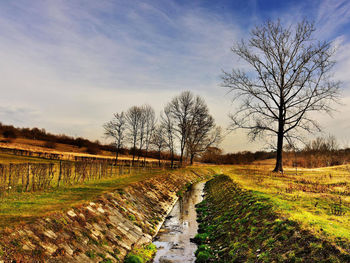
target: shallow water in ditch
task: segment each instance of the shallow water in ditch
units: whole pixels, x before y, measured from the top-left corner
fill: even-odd
[[[193,185],[175,205],[162,226],[153,243],[157,246],[157,252],[153,262],[156,263],[186,263],[195,262],[195,256],[194,254],[197,248],[197,245],[189,241],[197,234],[198,226],[196,219],[195,205],[202,201],[203,190],[205,182],[200,182]]]

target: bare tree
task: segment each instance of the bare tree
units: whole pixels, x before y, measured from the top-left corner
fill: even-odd
[[[140,106],[142,107],[139,107],[141,114],[139,120],[139,130],[138,134],[139,138],[138,139],[139,143],[138,156],[138,161],[139,161],[141,153],[145,143],[146,121],[147,123],[146,114],[145,106]]]
[[[144,137],[145,151],[144,162],[146,161],[146,157],[149,147],[151,143],[152,136],[155,129],[156,119],[154,110],[151,106],[147,105],[146,104],[143,108],[145,120],[146,120],[145,127]]]
[[[192,165],[195,156],[200,153],[205,151],[209,147],[215,143],[219,142],[221,137],[221,129],[219,128],[215,129],[215,123],[213,117],[209,114],[209,110],[204,100],[200,97],[196,97],[195,101],[193,105],[191,116],[191,120],[189,124],[188,130],[187,143],[187,150],[190,157],[190,164]]]
[[[126,113],[126,117],[127,125],[129,132],[129,137],[132,147],[133,158],[132,159],[132,165],[134,165],[135,158],[135,154],[137,149],[137,145],[139,138],[140,127],[142,116],[142,111],[140,107],[136,106],[131,106]]]
[[[311,132],[321,130],[318,124],[309,114],[313,112],[324,112],[329,114],[333,110],[330,104],[338,99],[340,83],[331,79],[330,71],[335,63],[331,59],[333,52],[330,42],[319,42],[313,39],[314,25],[306,21],[302,21],[295,26],[283,27],[280,21],[274,22],[268,22],[251,30],[251,36],[248,42],[243,41],[233,47],[232,51],[252,67],[253,72],[244,72],[238,69],[233,69],[231,73],[224,72],[222,86],[227,87],[230,91],[234,92],[235,98],[241,98],[242,102],[236,113],[231,115],[232,129],[241,128],[249,130],[249,134],[252,140],[263,134],[277,137],[276,165],[274,171],[283,171],[282,158],[283,142],[284,138],[298,140],[302,131]]]
[[[110,138],[114,139],[114,143],[116,147],[116,154],[115,165],[116,163],[117,165],[119,152],[123,145],[125,138],[126,122],[126,118],[124,112],[120,112],[122,113],[116,113],[114,114],[114,118],[110,121],[104,124],[103,127],[105,131],[105,135]]]
[[[171,106],[167,105],[164,110],[164,114],[161,114],[161,124],[163,128],[164,126],[165,139],[166,147],[169,149],[171,161],[171,168],[175,167],[174,166],[175,145],[175,123],[171,113]]]
[[[166,147],[166,143],[165,134],[166,134],[165,127],[161,125],[160,125],[155,128],[151,138],[150,143],[154,145],[158,153],[158,162],[159,168],[161,165],[161,156],[162,150]]]
[[[176,134],[179,139],[180,143],[180,165],[182,165],[183,161],[184,152],[189,132],[189,128],[192,117],[194,101],[194,97],[192,93],[188,91],[184,91],[178,96],[173,98],[171,102],[167,105],[168,113],[169,111],[169,116],[173,121],[175,123],[174,128],[176,130]]]

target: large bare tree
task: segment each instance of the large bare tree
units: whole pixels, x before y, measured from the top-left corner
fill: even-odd
[[[236,113],[231,115],[232,129],[241,128],[249,130],[249,135],[253,140],[262,135],[271,135],[277,137],[276,158],[276,165],[274,171],[283,171],[282,160],[283,140],[299,139],[302,131],[310,132],[319,131],[321,127],[309,113],[320,112],[330,113],[332,109],[332,103],[338,100],[340,83],[333,80],[330,72],[335,63],[331,58],[334,52],[330,42],[321,42],[314,39],[313,35],[315,31],[314,24],[304,20],[296,25],[284,27],[280,21],[274,22],[270,21],[253,29],[249,40],[236,44],[231,50],[251,66],[252,71],[245,72],[234,68],[231,73],[224,72],[222,85],[234,93],[235,99],[240,98],[241,103]]]
[[[110,121],[104,124],[103,127],[105,131],[105,135],[110,138],[114,139],[114,143],[116,148],[116,154],[115,165],[116,163],[117,165],[119,152],[123,145],[125,139],[126,131],[126,118],[124,112],[120,112],[122,113],[116,113],[114,114],[114,118]]]

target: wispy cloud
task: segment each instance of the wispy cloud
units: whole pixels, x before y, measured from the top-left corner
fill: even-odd
[[[323,0],[319,5],[319,7],[316,18],[316,22],[319,27],[318,35],[326,38],[338,33],[338,29],[339,30],[346,24],[350,23],[350,2],[346,0]]]

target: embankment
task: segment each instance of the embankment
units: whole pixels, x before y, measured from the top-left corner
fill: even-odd
[[[157,232],[162,222],[177,199],[177,192],[183,188],[186,184],[206,178],[214,173],[209,169],[183,169],[158,175],[140,182],[133,183],[124,188],[113,192],[107,193],[87,204],[70,208],[66,211],[53,214],[29,224],[19,225],[15,228],[3,229],[0,234],[0,258],[6,262],[120,262],[133,247],[151,242],[152,238]]]
[[[320,262],[350,262],[350,255],[343,251],[343,253],[327,241],[317,238],[307,231],[302,229],[296,222],[278,216],[273,210],[269,200],[257,196],[252,192],[243,190],[228,177],[224,175],[220,175],[207,182],[205,188],[206,196],[203,202],[197,205],[197,210],[199,225],[199,232],[195,239],[199,245],[196,253],[198,262]]]

